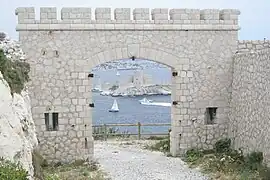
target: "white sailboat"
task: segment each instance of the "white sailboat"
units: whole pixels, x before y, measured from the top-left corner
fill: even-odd
[[[120,74],[117,70],[116,76],[120,76]]]
[[[116,99],[114,99],[114,102],[111,108],[110,110],[109,108],[109,112],[119,112],[118,104],[117,103]]]

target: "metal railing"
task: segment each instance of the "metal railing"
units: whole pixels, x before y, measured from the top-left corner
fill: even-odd
[[[112,123],[105,124],[93,125],[93,136],[95,137],[100,136],[104,138],[105,140],[110,136],[127,136],[136,135],[138,138],[140,140],[142,136],[161,136],[168,135],[170,130],[170,128],[169,127],[168,132],[160,133],[162,132],[143,133],[142,132],[142,127],[147,127],[152,126],[150,127],[163,126],[171,126],[171,124],[169,123],[145,123],[143,124],[139,122],[138,123],[128,124],[117,123],[111,124]],[[116,127],[137,127],[137,133],[121,132],[117,132],[117,130],[113,129]]]

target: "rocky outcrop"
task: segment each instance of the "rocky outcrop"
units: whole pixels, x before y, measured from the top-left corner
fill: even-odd
[[[5,80],[1,72],[0,73],[0,157],[16,162],[19,162],[29,173],[29,179],[33,179],[34,169],[32,163],[32,154],[33,150],[37,145],[38,143],[36,135],[34,122],[32,116],[29,96],[26,88],[19,94],[15,93],[11,94],[11,90],[8,84]],[[18,43],[12,41],[7,38],[0,39],[0,49],[3,49],[8,58],[12,60],[17,59],[24,59],[22,50],[19,47]]]
[[[171,86],[169,85],[146,85],[138,87],[134,86],[121,87],[114,90],[110,90],[101,92],[101,95],[121,96],[134,96],[151,95],[170,95],[171,93]]]
[[[125,60],[120,60],[109,62],[107,62],[93,68],[93,71],[98,70],[116,69],[122,70],[129,69],[141,69],[158,68],[168,68],[168,67],[162,64],[151,61],[138,59],[135,61],[124,59]]]

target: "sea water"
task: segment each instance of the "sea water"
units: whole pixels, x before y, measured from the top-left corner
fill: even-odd
[[[98,93],[93,93],[93,99],[95,106],[92,111],[93,113],[93,124],[120,123],[124,124],[127,123],[136,123],[140,122],[141,124],[148,123],[171,123],[171,107],[161,106],[153,106],[143,105],[138,101],[145,97],[152,100],[156,102],[164,102],[168,103],[171,102],[171,96],[154,95],[150,96],[124,97],[119,97],[103,96]],[[135,72],[133,71],[119,71],[121,76],[116,76],[117,70],[97,70],[94,74],[99,76],[102,82],[108,82],[113,84],[117,80],[125,80]],[[166,68],[159,68],[155,69],[145,69],[144,72],[152,77],[153,83],[159,84],[164,82],[169,83],[171,82],[171,73],[170,69]],[[168,132],[169,126],[161,126],[157,127],[141,127],[142,133],[151,133],[155,132],[162,133]],[[116,113],[113,113],[108,111],[111,107],[115,98],[117,100],[120,111]],[[119,131],[127,131],[131,133],[137,133],[137,127],[119,127]],[[94,84],[98,82],[94,78]]]

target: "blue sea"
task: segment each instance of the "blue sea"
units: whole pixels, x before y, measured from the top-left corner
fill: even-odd
[[[138,101],[145,97],[154,101],[159,102],[171,102],[171,96],[154,95],[148,96],[126,97],[119,97],[103,96],[98,93],[93,92],[93,99],[95,106],[93,109],[93,124],[120,123],[136,123],[140,122],[141,124],[146,123],[171,123],[171,108],[162,106],[149,106],[140,104]],[[119,70],[120,76],[116,76],[117,69],[112,69],[110,70],[96,70],[94,73],[95,77],[99,77],[102,83],[108,82],[112,84],[117,81],[125,81],[133,74],[135,70]],[[171,83],[171,70],[167,68],[149,68],[143,70],[145,74],[150,75],[152,79],[152,83],[158,84],[163,83]],[[142,127],[142,133],[164,132],[168,132],[169,126],[152,127],[146,126],[148,127]],[[111,107],[113,103],[114,99],[116,99],[118,103],[119,108],[119,112],[113,113],[108,111]],[[137,127],[119,127],[119,131],[127,131],[131,133],[137,133]],[[94,79],[93,85],[98,84],[98,79]]]

